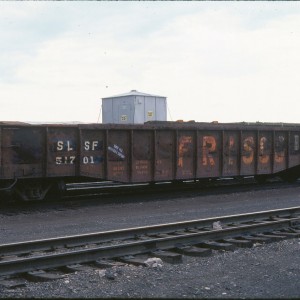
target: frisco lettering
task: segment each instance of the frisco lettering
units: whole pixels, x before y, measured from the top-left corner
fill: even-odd
[[[241,159],[243,164],[248,165],[254,163],[255,153],[257,153],[259,163],[266,164],[270,161],[271,149],[271,139],[267,136],[259,136],[256,143],[256,135],[249,135],[242,138],[241,151]],[[212,168],[217,167],[215,159],[218,157],[217,143],[218,137],[213,135],[204,135],[202,138],[202,146],[199,150],[202,164],[204,166],[208,166]],[[184,164],[185,157],[190,157],[189,153],[193,151],[193,136],[183,136],[179,139],[178,148],[178,167],[183,167],[185,163]],[[282,135],[279,135],[275,137],[274,145],[275,144],[274,158],[275,162],[280,163],[284,162],[287,149],[286,141],[286,137]],[[233,165],[234,160],[239,158],[237,156],[238,142],[233,136],[229,135],[226,140],[227,140],[226,153],[223,158],[228,160],[228,165]],[[72,140],[60,140],[56,142],[56,146],[54,149],[58,152],[72,152],[76,151],[76,143]],[[84,140],[82,144],[83,151],[98,151],[103,149],[103,141],[93,140]],[[76,160],[76,157],[73,152],[72,155],[66,155],[61,153],[61,155],[55,157],[56,165],[67,164],[74,164]],[[123,149],[115,143],[111,146],[108,146],[108,151],[113,153],[123,160],[125,159],[125,155]],[[88,155],[81,158],[83,164],[94,164],[100,160],[92,155]],[[147,164],[138,162],[135,169],[140,171],[148,169]],[[299,150],[299,136],[294,134],[294,151]],[[156,165],[162,164],[162,160],[156,160]]]

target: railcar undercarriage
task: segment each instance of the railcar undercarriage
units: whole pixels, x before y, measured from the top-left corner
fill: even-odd
[[[37,179],[24,179],[6,180],[1,183],[0,192],[1,198],[9,199],[11,201],[33,201],[50,200],[54,198],[57,200],[61,199],[67,190],[67,184],[84,183],[95,182],[96,178],[88,178],[84,177],[78,178],[67,178]],[[255,175],[254,178],[256,182],[262,184],[275,177],[280,177],[284,181],[292,183],[296,181],[300,176],[300,167],[296,167],[288,170],[285,170],[276,174],[267,174]],[[241,183],[243,178],[243,176],[239,176],[238,178]],[[176,180],[176,184],[185,182],[184,181]],[[210,178],[205,178],[206,182]],[[216,180],[218,178],[212,178],[212,180]]]

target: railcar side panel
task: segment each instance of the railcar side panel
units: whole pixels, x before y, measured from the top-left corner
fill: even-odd
[[[1,177],[9,179],[21,177],[43,177],[43,158],[45,154],[44,147],[44,139],[43,128],[19,127],[4,127],[2,130],[2,155],[1,159],[2,163],[2,168]]]
[[[60,127],[56,126],[46,128],[47,132],[47,162],[46,175],[50,177],[77,176],[75,175],[79,176],[78,167],[78,156],[77,154],[79,145],[78,144],[78,129],[70,127]]]
[[[243,131],[241,134],[241,158],[240,162],[241,164],[240,175],[245,175],[243,176],[251,175],[255,174],[256,170],[257,147],[256,143],[257,139],[257,135],[255,131]]]
[[[195,151],[196,147],[196,130],[192,131],[179,131],[177,137],[177,166],[176,179],[190,179],[195,178],[195,165],[196,155]]]
[[[239,151],[240,145],[239,136],[239,132],[237,131],[225,131],[223,135],[223,170],[222,175],[225,176],[234,176],[239,175],[240,171],[239,170],[239,165],[240,158]]]
[[[257,155],[258,153],[257,160],[257,174],[268,174],[272,173],[272,140],[273,142],[272,132],[268,131],[263,131],[258,133],[258,148]]]
[[[70,177],[83,176],[123,182],[144,182],[181,180],[201,178],[211,178],[225,176],[242,176],[278,173],[300,165],[300,132],[299,127],[270,127],[259,125],[250,127],[235,125],[206,125],[202,127],[198,125],[181,124],[157,126],[123,126],[115,127],[91,124],[87,125],[29,125],[8,124],[1,126],[0,137],[0,179],[27,178]],[[299,168],[294,168],[293,172],[296,176]]]
[[[174,146],[175,148],[174,139],[174,132],[170,130],[156,130],[155,147],[155,181],[174,180]]]
[[[221,176],[221,157],[220,157],[222,149],[222,142],[221,131],[198,131],[198,146],[197,153],[198,151],[197,174],[197,178],[210,177],[217,177]]]
[[[300,132],[291,132],[289,136],[289,141],[288,146],[289,150],[288,155],[288,167],[292,167],[296,166],[300,164]]]
[[[153,153],[154,145],[154,132],[149,130],[133,130],[132,149],[132,182],[149,182],[153,180],[153,163],[154,157]]]
[[[274,167],[273,168],[273,173],[275,173],[286,169],[287,167],[287,150],[288,132],[280,131],[278,131],[274,133],[274,147],[273,154],[274,152],[273,163]]]
[[[107,147],[108,156],[107,167],[107,179],[110,180],[124,182],[129,182],[130,178],[131,170],[130,171],[131,163],[131,150],[130,148],[132,144],[130,141],[131,132],[128,130],[109,130],[107,138],[108,142]]]
[[[79,131],[80,149],[80,157],[79,161],[80,165],[80,175],[85,176],[99,178],[106,178],[105,169],[105,131],[96,129],[92,130],[86,129],[82,129]]]

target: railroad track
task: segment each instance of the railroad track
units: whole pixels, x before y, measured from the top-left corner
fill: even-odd
[[[210,255],[213,250],[233,250],[237,247],[250,247],[257,242],[262,243],[300,236],[300,206],[292,208],[244,214],[174,223],[126,229],[72,236],[30,241],[18,243],[0,245],[0,277],[4,278],[13,276],[17,274],[47,278],[53,276],[53,268],[61,268],[78,269],[78,264],[87,264],[100,267],[109,264],[109,260],[115,260],[135,264],[144,264],[139,255],[154,256],[170,262],[181,262],[182,255],[205,256]],[[43,270],[52,269],[52,273],[48,273]]]

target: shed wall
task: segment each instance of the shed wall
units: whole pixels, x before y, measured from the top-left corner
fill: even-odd
[[[142,124],[148,121],[167,121],[166,102],[166,98],[162,97],[144,96],[137,96],[133,95],[129,96],[102,99],[102,123],[106,124],[110,123],[117,124]]]

